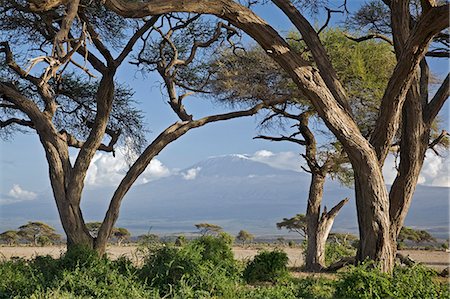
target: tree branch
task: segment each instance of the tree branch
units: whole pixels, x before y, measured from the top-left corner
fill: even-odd
[[[115,60],[115,62],[116,66],[120,65],[127,56],[132,51],[133,47],[139,38],[152,27],[156,23],[160,16],[158,16],[160,15],[154,16],[149,20],[140,28],[135,32],[119,55]]]
[[[324,212],[323,216],[322,214],[322,218],[325,217],[328,219],[332,219],[332,218],[336,217],[336,216],[340,210],[349,200],[350,199],[346,198],[342,200],[336,205],[327,213]]]
[[[424,118],[427,123],[431,124],[434,120],[444,104],[446,102],[450,95],[450,88],[449,79],[450,73],[449,73],[431,100],[428,104],[425,109],[425,114]]]
[[[4,128],[10,125],[14,124],[28,127],[33,129],[35,128],[33,122],[29,120],[14,118],[10,118],[5,121],[1,121],[0,119],[0,128]]]
[[[261,135],[259,135],[252,138],[255,139],[262,139],[272,141],[287,141],[296,143],[300,145],[305,146],[306,144],[307,143],[303,140],[298,139],[290,137],[284,136],[277,137]]]
[[[117,142],[120,135],[120,130],[116,131],[113,131],[107,128],[106,133],[111,136],[111,138],[110,142],[106,145],[102,143],[98,146],[98,150],[101,151],[108,152],[112,152],[115,157],[115,153],[114,146]],[[68,146],[75,148],[82,148],[85,142],[79,140],[75,137],[66,131],[62,129],[59,133],[64,136]]]
[[[439,155],[434,148],[437,145],[442,142],[442,141],[445,137],[450,136],[450,135],[446,130],[442,130],[439,136],[429,144],[428,148],[433,150],[439,157]]]
[[[434,36],[448,26],[449,20],[448,10],[450,6],[448,4],[432,8],[426,13],[421,15],[414,29],[411,33],[398,60],[381,102],[379,116],[370,141],[376,151],[380,164],[383,164],[388,153],[393,138],[397,131],[399,125],[401,110],[415,73],[420,62],[426,54],[429,43]]]
[[[102,55],[105,59],[108,65],[114,64],[114,60],[110,52],[106,46],[102,43],[98,34],[90,23],[87,17],[80,10],[79,15],[80,19],[84,22],[85,22],[87,31],[88,32],[93,43],[97,49]]]
[[[373,33],[375,34],[370,34],[365,36],[357,37],[352,37],[352,36],[348,34],[344,34],[345,37],[353,41],[357,42],[361,42],[373,39],[381,39],[387,42],[391,45],[393,45],[393,41],[388,37],[382,34]]]
[[[299,31],[307,46],[310,50],[320,72],[320,74],[328,88],[331,92],[337,101],[346,111],[351,116],[351,109],[348,102],[348,97],[342,85],[339,80],[336,72],[332,65],[330,60],[328,57],[325,49],[320,41],[318,34],[306,19],[295,7],[290,0],[272,0],[273,3],[281,9]]]

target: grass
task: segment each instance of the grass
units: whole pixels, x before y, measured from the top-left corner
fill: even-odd
[[[138,267],[125,257],[114,261],[98,257],[94,252],[81,248],[70,251],[60,258],[56,259],[48,256],[37,257],[29,261],[21,259],[0,262],[0,298],[181,298],[212,298],[263,299],[316,298],[450,298],[448,282],[439,281],[435,272],[422,266],[406,268],[397,267],[392,275],[386,275],[379,272],[375,264],[367,264],[347,268],[332,276],[318,276],[296,277],[286,270],[287,261],[281,251],[262,252],[253,260],[242,262],[234,260],[231,250],[231,244],[225,236],[212,237],[208,236],[178,246],[167,244],[152,244],[147,247],[145,261]],[[265,275],[256,275],[255,269]]]

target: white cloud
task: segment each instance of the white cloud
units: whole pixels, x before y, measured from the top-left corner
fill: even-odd
[[[201,169],[201,167],[198,167],[194,168],[188,169],[186,173],[181,173],[181,174],[185,180],[194,180],[197,176]]]
[[[450,176],[449,178],[450,170],[450,156],[445,157],[441,157],[432,152],[428,152],[426,157],[420,175],[423,181],[423,184],[426,185],[446,187],[450,187]]]
[[[37,194],[33,192],[22,189],[18,184],[14,184],[12,188],[8,193],[8,195],[15,199],[22,201],[23,200],[32,200],[36,198],[37,196]]]
[[[442,157],[438,156],[432,152],[428,152],[419,176],[418,183],[424,185],[446,187],[450,187],[450,179],[449,175],[450,171],[450,156]],[[389,155],[386,161],[383,169],[383,173],[385,180],[386,184],[392,184],[397,174],[395,167],[395,160],[393,155]]]
[[[297,171],[302,171],[301,167],[304,163],[303,159],[298,155],[300,154],[291,151],[274,153],[270,151],[266,150],[260,150],[251,155],[249,155],[248,158],[254,161],[261,162],[269,165],[276,168],[281,169]]]
[[[0,204],[9,204],[24,201],[33,200],[37,198],[37,194],[31,191],[24,190],[20,185],[16,184],[14,184],[7,194],[4,194],[0,200]]]
[[[96,153],[88,170],[85,181],[86,185],[96,187],[117,186],[123,178],[128,170],[129,166],[125,158],[125,156],[119,149],[116,153],[116,157],[109,153]],[[143,184],[170,175],[172,172],[157,159],[153,159],[136,182],[136,184]]]

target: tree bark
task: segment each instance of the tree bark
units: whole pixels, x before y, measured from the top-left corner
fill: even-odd
[[[325,181],[325,177],[321,175],[312,173],[312,175],[308,199],[306,216],[307,224],[307,246],[305,262],[305,266],[306,270],[316,272],[321,270],[325,265],[325,249],[321,242],[325,243],[327,236],[325,236],[325,240],[323,240],[323,232],[319,232],[320,222],[319,222],[322,198],[323,198],[323,190]]]

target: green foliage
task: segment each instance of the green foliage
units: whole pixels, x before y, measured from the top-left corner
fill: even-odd
[[[186,298],[193,295],[198,296],[201,291],[213,292],[215,294],[223,294],[233,289],[234,284],[239,280],[239,271],[237,263],[234,259],[229,240],[226,235],[221,235],[217,237],[209,236],[204,236],[189,243],[185,247],[164,246],[152,252],[150,252],[140,273],[140,277],[147,282],[151,286],[160,290],[162,294],[166,295],[171,294],[176,291],[182,292]]]
[[[356,250],[357,246],[356,245],[357,239],[355,236],[346,234],[332,234],[329,238],[329,242],[326,243],[325,254],[325,262],[327,266],[328,266],[338,261],[344,257],[356,256]]]
[[[99,258],[93,251],[78,247],[70,251],[60,259],[54,259],[49,256],[39,257],[29,262],[24,260],[9,261],[0,263],[0,298],[127,298],[157,298],[154,292],[149,291],[145,284],[140,283],[133,269],[129,267],[130,263],[122,260],[112,262],[104,258]]]
[[[261,282],[265,281],[272,282],[282,281],[288,277],[287,265],[288,261],[288,257],[286,253],[280,250],[270,251],[262,251],[256,255],[250,263],[246,267],[243,274],[246,281],[250,283]]]
[[[165,246],[160,248],[150,256],[141,269],[133,265],[130,260],[122,257],[115,261],[111,261],[105,258],[100,258],[90,250],[80,247],[76,248],[58,260],[48,256],[38,257],[30,261],[23,260],[5,261],[0,262],[0,298],[155,298],[177,298],[181,299],[196,298],[264,299],[325,298],[449,298],[449,283],[439,283],[434,271],[421,266],[395,268],[392,276],[381,272],[372,264],[365,264],[355,267],[350,267],[340,274],[337,281],[324,278],[308,277],[303,279],[291,278],[276,271],[272,271],[272,279],[263,281],[278,282],[274,284],[245,285],[240,278],[241,271],[233,260],[222,263],[217,261],[221,251],[227,244],[224,239],[215,238],[224,244],[218,246],[210,236],[182,247]],[[273,270],[276,265],[286,264],[285,254],[281,252],[267,252],[254,258],[259,261],[259,267],[253,267],[254,274],[269,268]],[[235,264],[235,271],[230,271],[227,265]],[[222,260],[228,260],[228,254],[224,254]]]
[[[40,222],[28,222],[28,223],[19,227],[18,235],[22,238],[30,242],[34,245],[38,245],[39,244],[44,245],[60,241],[61,237],[59,234],[57,234],[55,229],[47,224]]]
[[[283,218],[283,221],[276,223],[277,228],[280,229],[284,228],[291,232],[296,232],[300,234],[301,236],[306,237],[307,231],[307,225],[306,216],[303,214],[297,214],[297,215],[291,218]]]
[[[340,274],[340,278],[336,283],[336,290],[335,297],[340,298],[412,298],[449,298],[449,283],[440,283],[436,278],[436,272],[419,265],[411,267],[395,267],[392,277],[385,273],[381,273],[378,268],[372,263],[367,263],[356,267],[352,266],[347,271]]]
[[[236,237],[236,239],[240,241],[244,244],[248,241],[249,242],[251,242],[254,238],[254,236],[252,234],[245,230],[240,230]]]
[[[297,290],[297,298],[320,299],[330,298],[334,298],[334,294],[335,290],[334,282],[328,279],[322,278],[308,277],[303,279],[298,280],[296,284]]]
[[[404,242],[405,240],[409,240],[415,242],[415,243],[426,242],[434,242],[437,240],[426,231],[424,230],[417,230],[407,227],[402,227],[402,228],[397,239],[400,242]]]
[[[297,289],[296,285],[290,283],[286,285],[279,284],[272,286],[257,286],[251,289],[245,290],[240,298],[263,299],[268,299],[266,298],[275,299],[294,299],[298,298],[296,295]]]
[[[355,299],[364,298],[372,298],[376,299],[393,298],[392,287],[392,283],[388,274],[382,272],[370,262],[357,267],[350,267],[348,271],[342,273],[341,278],[336,284],[336,292],[335,294],[337,298],[351,298]]]
[[[430,269],[420,265],[416,265],[412,267],[396,267],[393,274],[392,285],[394,296],[397,298],[450,298],[450,291],[448,282],[439,283],[436,279],[436,272]]]
[[[217,234],[223,230],[223,228],[218,225],[206,223],[198,223],[200,224],[195,224],[195,227],[199,230],[202,235],[213,234]]]
[[[5,242],[9,245],[12,245],[16,243],[19,237],[18,232],[14,230],[9,230],[0,234],[0,240]]]

